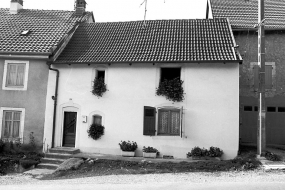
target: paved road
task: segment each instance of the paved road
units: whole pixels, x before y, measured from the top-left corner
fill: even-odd
[[[194,183],[163,183],[151,184],[78,184],[62,185],[58,184],[42,185],[33,184],[29,185],[7,186],[2,186],[7,190],[26,190],[24,189],[33,190],[82,190],[80,189],[87,190],[113,190],[111,189],[118,190],[162,190],[160,189],[167,190],[177,190],[175,189],[184,190],[285,190],[285,183],[272,183],[268,182],[262,183],[237,183],[233,182],[200,184]]]

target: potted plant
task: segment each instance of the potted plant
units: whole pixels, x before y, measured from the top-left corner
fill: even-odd
[[[216,147],[210,147],[210,149],[209,150],[202,148],[202,149],[198,147],[194,147],[191,151],[186,154],[187,156],[187,158],[192,158],[192,160],[221,160],[221,155],[222,157],[223,152],[220,148]]]
[[[93,94],[98,97],[98,98],[103,96],[103,95],[107,90],[107,85],[105,83],[103,78],[96,78],[95,77],[92,91],[92,95]]]
[[[127,157],[134,157],[135,155],[135,151],[137,148],[137,143],[132,141],[133,142],[127,141],[121,141],[121,143],[119,143],[120,148],[122,152],[121,151],[122,155],[122,156]]]
[[[159,96],[165,96],[166,98],[167,99],[174,102],[181,102],[184,100],[184,96],[183,81],[178,78],[174,78],[176,79],[169,80],[165,79],[164,81],[161,81],[157,89],[156,90],[156,95]]]
[[[152,147],[145,147],[144,145],[143,150],[143,157],[150,158],[156,158],[156,157],[158,154],[159,153],[157,149]]]

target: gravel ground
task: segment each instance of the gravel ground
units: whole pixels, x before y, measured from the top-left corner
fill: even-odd
[[[59,185],[68,184],[132,184],[141,184],[164,183],[183,183],[187,182],[192,183],[212,183],[235,182],[239,183],[264,182],[277,182],[285,183],[285,171],[272,171],[268,172],[262,171],[248,171],[246,172],[220,172],[210,173],[206,172],[192,173],[166,174],[155,174],[133,175],[119,175],[101,176],[81,178],[74,179],[54,180],[41,180],[33,178],[31,175],[19,174],[4,176],[0,176],[0,186],[11,185],[27,185],[31,184],[42,185],[61,184]]]

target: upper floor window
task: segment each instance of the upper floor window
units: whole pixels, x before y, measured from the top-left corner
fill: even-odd
[[[4,69],[3,80],[2,89],[5,90],[27,90],[28,72],[29,66],[29,62],[27,61],[14,61],[6,60],[5,62]]]
[[[96,78],[98,79],[102,78],[105,82],[105,70],[97,70],[97,73]]]
[[[177,78],[181,79],[180,78],[181,74],[181,68],[161,68],[160,82],[163,82],[165,80],[171,80]]]

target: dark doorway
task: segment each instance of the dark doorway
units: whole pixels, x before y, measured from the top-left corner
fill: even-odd
[[[76,112],[64,112],[64,122],[63,139],[63,146],[66,147],[75,147],[76,132],[76,128],[77,114]]]

